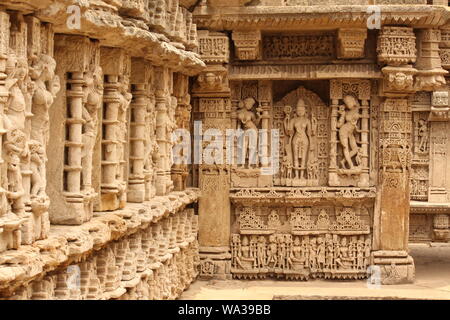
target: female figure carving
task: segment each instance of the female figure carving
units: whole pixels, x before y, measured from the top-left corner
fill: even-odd
[[[361,163],[361,159],[357,155],[359,154],[360,150],[355,136],[355,132],[359,132],[357,126],[358,122],[361,117],[359,111],[360,107],[358,101],[352,96],[348,95],[343,98],[345,105],[340,106],[339,111],[340,117],[337,124],[337,128],[339,129],[339,138],[343,149],[344,159],[342,159],[341,164],[342,168],[346,170],[346,164],[350,169],[354,169],[355,166],[352,159],[353,157],[357,156],[355,160],[358,167]]]
[[[31,123],[32,127],[31,138],[40,142],[45,148],[48,144],[49,136],[49,110],[60,88],[59,76],[55,75],[56,61],[51,56],[42,54],[30,69],[31,73],[30,76],[35,82],[36,88],[32,100],[32,109],[33,117]]]
[[[84,191],[89,191],[92,184],[92,163],[93,153],[96,141],[98,128],[98,111],[101,105],[103,89],[102,74],[101,68],[97,66],[93,71],[88,71],[86,77],[86,87],[84,95],[83,113],[82,114],[85,121],[82,139],[83,143],[82,160],[82,179],[83,183],[82,186]]]
[[[256,156],[256,150],[258,143],[258,127],[261,121],[261,112],[258,107],[256,115],[252,110],[256,103],[255,99],[250,97],[240,102],[240,108],[237,113],[237,118],[241,125],[241,127],[245,132],[242,149],[240,156],[241,156],[240,161],[238,161],[239,165],[242,165],[246,163],[250,165],[258,165],[258,160]]]
[[[15,128],[25,132],[26,111],[27,103],[26,95],[31,94],[32,88],[31,82],[27,82],[28,72],[28,64],[25,58],[16,58],[14,54],[8,57],[6,70],[7,78],[5,81],[5,85],[9,92],[9,98],[8,98],[6,111],[7,119],[6,128]]]
[[[304,99],[299,99],[297,105],[296,112],[297,116],[292,119],[285,119],[285,127],[287,136],[289,136],[289,142],[290,150],[292,150],[293,162],[295,173],[295,179],[304,179],[305,175],[307,160],[307,156],[310,150],[310,145],[312,133],[312,125],[310,120],[306,116],[306,107]]]

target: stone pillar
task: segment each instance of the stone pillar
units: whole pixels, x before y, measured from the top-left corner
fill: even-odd
[[[147,95],[150,77],[150,67],[149,62],[143,59],[133,59],[131,69],[131,82],[133,98],[130,108],[131,115],[130,126],[130,150],[129,154],[130,168],[128,183],[128,191],[127,198],[129,202],[142,203],[145,199],[145,177],[144,172],[146,141],[146,135],[147,105],[149,103]]]
[[[169,115],[171,100],[170,90],[172,73],[168,68],[162,67],[157,67],[155,70],[155,78],[158,79],[155,83],[156,89],[155,93],[156,99],[156,139],[158,146],[158,153],[156,163],[157,170],[156,179],[156,195],[161,196],[168,194],[172,188],[172,183],[170,175],[171,133],[171,128],[172,124]]]
[[[102,121],[103,125],[102,148],[102,172],[101,195],[99,205],[95,210],[102,211],[116,210],[125,206],[126,198],[126,153],[128,121],[128,108],[131,102],[132,95],[129,91],[129,75],[131,67],[131,62],[130,58],[123,49],[117,48],[102,47],[100,60],[105,78],[103,102],[103,117]]]
[[[190,122],[192,108],[190,104],[189,85],[189,77],[180,73],[174,74],[174,95],[177,99],[177,108],[175,112],[176,128],[184,130],[185,133],[190,132],[191,127]],[[190,163],[186,163],[173,163],[171,170],[171,175],[175,191],[183,191],[187,185],[187,178],[189,175],[189,167]],[[179,151],[178,156],[183,158],[189,160],[185,149]],[[179,139],[188,139],[184,135]],[[178,162],[182,162],[180,158]]]
[[[378,41],[378,59],[380,63],[388,65],[382,69],[384,79],[381,84],[380,92],[384,99],[380,107],[379,118],[379,183],[375,210],[373,251],[372,256],[373,264],[381,269],[381,278],[382,284],[393,284],[413,282],[414,278],[414,263],[412,257],[408,253],[409,222],[410,206],[410,187],[409,183],[410,175],[412,148],[411,140],[412,128],[412,115],[410,102],[408,98],[409,94],[414,92],[413,83],[413,76],[417,71],[410,64],[416,61],[416,49],[415,36],[412,28],[402,27],[383,27],[380,33]]]
[[[229,264],[230,254],[229,244],[230,240],[230,201],[229,197],[230,179],[229,165],[224,162],[221,164],[199,164],[199,186],[201,190],[201,196],[199,200],[199,241],[202,263],[208,263],[213,262],[213,270],[204,276],[226,279],[230,274]],[[201,121],[203,134],[207,129],[219,129],[224,136],[226,129],[231,128],[230,110],[231,112],[230,91],[225,67],[229,60],[229,38],[223,33],[211,33],[207,31],[199,31],[199,40],[200,46],[199,51],[208,68],[198,77],[194,87],[193,94],[195,98],[195,106],[196,120]],[[205,145],[200,137],[195,137],[193,142],[204,148]]]

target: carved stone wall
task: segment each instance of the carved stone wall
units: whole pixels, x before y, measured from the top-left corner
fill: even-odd
[[[177,1],[86,1],[77,5],[81,13],[79,22],[70,17],[65,1],[43,2],[31,5],[29,1],[3,2],[0,13],[0,299],[176,299],[197,276],[199,267],[198,230],[198,216],[194,205],[200,194],[187,183],[190,170],[188,163],[178,168],[172,161],[172,132],[178,128],[190,129],[190,98],[189,77],[197,74],[206,67],[197,53],[197,32],[191,13]]]

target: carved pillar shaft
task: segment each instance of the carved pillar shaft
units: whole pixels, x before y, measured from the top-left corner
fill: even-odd
[[[133,101],[131,105],[131,118],[132,120],[130,124],[130,164],[131,170],[129,180],[130,189],[139,190],[139,195],[136,194],[137,199],[133,199],[132,195],[128,192],[128,200],[131,202],[142,202],[145,194],[144,177],[144,164],[145,142],[145,127],[146,109],[145,86],[143,83],[138,85],[134,85],[133,92]]]
[[[410,209],[410,178],[412,151],[411,135],[412,131],[412,109],[408,96],[414,92],[413,83],[413,77],[417,71],[409,64],[416,61],[416,41],[412,28],[398,27],[383,27],[379,35],[378,48],[378,61],[388,65],[382,69],[385,78],[380,84],[380,91],[384,99],[380,106],[378,126],[379,136],[379,183],[375,210],[374,231],[374,250],[372,254],[373,264],[380,269],[382,284],[395,284],[412,282],[414,278],[414,261],[408,254],[409,221]]]
[[[126,200],[126,181],[128,173],[126,169],[128,128],[128,108],[133,96],[129,91],[129,80],[131,65],[131,58],[124,50],[116,48],[102,47],[100,59],[102,69],[105,76],[103,103],[102,169],[101,200],[98,210],[102,211],[107,210],[115,210],[124,207]]]
[[[199,165],[199,186],[201,190],[201,196],[199,200],[199,214],[198,219],[201,259],[206,263],[212,260],[217,272],[213,272],[213,276],[220,278],[226,278],[230,274],[229,267],[230,215],[230,201],[229,197],[230,179],[229,164],[216,164],[204,163]],[[231,104],[230,99],[231,95],[228,83],[226,64],[229,60],[229,38],[224,34],[204,31],[199,33],[200,53],[207,65],[207,69],[197,78],[193,92],[195,99],[195,119],[202,121],[203,131],[210,129],[218,129],[224,137],[227,129],[232,128],[232,121],[236,124],[236,120],[230,120]],[[193,223],[192,229],[195,233],[196,223]],[[201,139],[199,145],[205,147]],[[202,136],[204,132],[197,132]]]
[[[83,106],[83,89],[84,81],[82,72],[73,72],[68,80],[68,84],[70,88],[67,93],[67,96],[69,100],[67,108],[68,112],[66,123],[68,135],[67,134],[66,145],[67,163],[64,170],[67,181],[65,182],[67,192],[74,194],[79,194],[81,190],[81,154],[83,145],[82,142],[82,134],[83,120],[82,116]]]
[[[166,152],[166,130],[167,112],[167,108],[166,104],[167,98],[163,95],[156,95],[156,139],[158,144],[159,150],[159,154],[156,165],[157,165],[157,171],[156,192],[159,196],[167,194],[166,185],[166,180],[165,171],[167,166],[166,164],[167,160],[165,150]]]
[[[115,187],[116,176],[115,176],[118,165],[116,158],[117,141],[116,140],[117,121],[118,116],[119,100],[116,95],[118,87],[118,76],[107,76],[107,81],[105,85],[104,101],[105,105],[103,124],[104,128],[103,147],[105,150],[104,157],[102,162],[103,180],[102,186],[113,188]]]

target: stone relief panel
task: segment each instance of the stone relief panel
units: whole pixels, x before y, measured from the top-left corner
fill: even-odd
[[[409,237],[410,241],[427,241],[431,240],[432,230],[432,216],[424,214],[411,214],[410,218],[409,233]]]
[[[429,180],[429,170],[430,138],[430,123],[428,122],[429,112],[423,112],[413,112],[412,116],[414,133],[413,140],[413,153],[411,166],[411,199],[414,200],[424,201],[428,200]]]
[[[264,35],[262,40],[263,52],[263,58],[267,60],[306,60],[311,59],[318,60],[327,60],[335,58],[336,54],[335,41],[335,34],[321,33],[316,34],[283,35]]]
[[[271,94],[272,90],[270,83],[254,81],[245,81],[243,82],[234,82],[231,86],[231,122],[232,128],[239,130],[244,134],[240,137],[233,137],[233,164],[231,167],[231,180],[233,186],[257,187],[255,186],[264,187],[271,186],[273,178],[269,175],[262,175],[261,169],[268,166],[267,155],[271,153],[270,138],[270,133],[267,134],[267,140],[259,134],[270,129],[270,112],[272,100]]]
[[[330,155],[329,182],[330,186],[369,186],[369,144],[370,122],[369,105],[371,97],[371,82],[367,80],[331,80],[330,91],[330,97],[332,101],[331,110],[331,140]]]
[[[3,75],[0,84],[0,130],[1,159],[0,226],[0,252],[10,249],[16,249],[22,244],[30,244],[37,240],[46,238],[49,231],[49,198],[46,192],[47,149],[49,138],[49,111],[60,88],[59,78],[55,73],[56,63],[53,57],[53,32],[50,24],[42,23],[34,17],[26,17],[16,12],[8,13],[0,11],[0,52],[2,61],[0,71]]]
[[[308,207],[281,207],[273,206],[267,207],[239,205],[234,209],[237,216],[236,224],[233,228],[234,232],[231,239],[232,265],[231,271],[234,277],[240,279],[262,279],[268,277],[284,278],[289,280],[307,280],[311,278],[340,279],[358,279],[366,277],[371,249],[370,227],[371,223],[369,212],[366,207],[354,206],[324,205]]]

